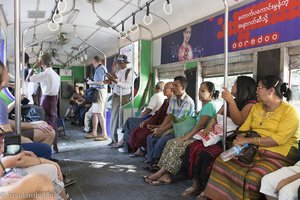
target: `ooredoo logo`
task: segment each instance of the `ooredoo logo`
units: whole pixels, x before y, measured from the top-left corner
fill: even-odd
[[[250,46],[256,46],[265,45],[271,42],[277,42],[279,39],[279,33],[277,32],[275,32],[271,34],[261,35],[257,37],[250,38],[242,41],[234,41],[231,45],[232,50],[241,49],[246,48]]]

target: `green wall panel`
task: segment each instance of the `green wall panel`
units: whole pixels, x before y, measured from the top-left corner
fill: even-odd
[[[73,73],[73,77],[74,83],[83,83],[84,79],[84,69],[86,68],[78,66],[75,66],[71,68]]]
[[[81,66],[74,66],[68,69],[72,70],[72,76],[62,76],[61,74],[61,81],[73,81],[75,83],[82,83],[84,80],[84,70],[85,68]],[[59,68],[64,69],[63,67],[56,65],[52,67],[55,68]]]
[[[185,67],[187,68],[185,69],[189,69],[194,68],[198,66],[198,62],[190,62],[188,63],[187,63]]]

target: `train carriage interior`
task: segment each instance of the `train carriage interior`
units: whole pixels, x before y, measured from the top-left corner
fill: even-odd
[[[268,75],[279,77],[293,93],[288,102],[300,116],[300,0],[294,0],[159,0],[0,0],[0,60],[8,71],[10,81],[5,85],[4,69],[0,68],[0,101],[6,103],[9,113],[12,104],[14,107],[8,116],[13,122],[8,129],[2,117],[4,108],[0,110],[0,132],[10,132],[27,137],[35,143],[47,143],[52,154],[46,158],[60,166],[64,180],[64,186],[67,196],[61,195],[63,199],[83,200],[152,199],[160,200],[175,199],[205,199],[200,190],[190,192],[185,189],[194,183],[180,171],[170,175],[172,181],[168,182],[163,179],[152,180],[150,175],[160,170],[158,161],[147,165],[149,160],[148,137],[142,139],[145,144],[135,148],[132,141],[141,139],[132,135],[149,116],[155,116],[151,102],[152,96],[156,95],[159,81],[172,83],[174,95],[176,91],[176,77],[185,77],[187,87],[185,91],[193,103],[195,113],[200,111],[204,105],[200,94],[203,82],[211,82],[220,93],[219,98],[213,100],[216,109],[214,116],[223,105],[225,111],[230,108],[223,99],[222,92],[233,89],[239,77],[246,76],[258,81]],[[87,91],[97,87],[97,100],[88,101]],[[169,105],[165,119],[171,115],[170,129],[174,123],[175,115]],[[258,101],[261,88],[268,87],[257,81],[255,88]],[[50,79],[45,75],[49,68],[54,70],[56,79]],[[127,122],[133,117],[139,122],[128,129]],[[225,149],[226,136],[219,136],[219,142]],[[160,104],[164,103],[167,84],[159,91],[165,95]],[[152,130],[154,134],[159,129],[163,119]],[[52,134],[51,143],[42,133]],[[2,169],[6,168],[4,156],[0,162]],[[235,199],[225,193],[220,199]],[[0,177],[0,190],[5,187],[2,181]],[[127,131],[130,136],[125,140]],[[277,88],[277,83],[270,88]],[[260,199],[267,199],[261,194]],[[253,140],[259,143],[264,140]],[[183,151],[179,157],[183,159]]]

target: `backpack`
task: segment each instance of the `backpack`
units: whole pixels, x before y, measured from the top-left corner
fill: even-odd
[[[134,81],[134,87],[133,85],[134,90],[136,90],[137,91],[139,87],[140,79],[140,77],[135,73],[137,72],[133,71],[136,76],[135,80]],[[130,72],[132,68],[127,68],[126,72],[125,73],[125,80],[127,80],[129,73]]]
[[[29,105],[22,105],[21,108],[21,116],[25,122],[31,122],[45,120],[45,112],[43,108],[41,106],[33,105],[27,104]]]

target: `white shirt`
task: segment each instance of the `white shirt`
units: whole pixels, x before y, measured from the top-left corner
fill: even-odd
[[[113,93],[114,93],[120,96],[121,95],[125,95],[131,94],[131,86],[133,89],[133,81],[136,77],[136,76],[133,69],[132,68],[128,74],[127,79],[125,79],[125,74],[128,68],[126,67],[125,69],[121,69],[117,72],[116,73],[117,79],[117,83],[113,83]],[[121,88],[122,90],[122,94],[121,93]]]
[[[157,110],[159,110],[164,101],[165,97],[162,91],[158,93],[155,93],[150,99],[149,103],[147,107],[148,108],[152,110],[150,114],[150,115],[154,115]]]
[[[60,76],[51,68],[53,67],[48,67],[50,68],[46,68],[45,71],[41,72],[42,73],[32,75],[30,78],[30,82],[40,82],[41,86],[42,93],[43,95],[54,96],[58,95],[60,86]]]
[[[39,85],[37,84],[39,83],[35,83],[26,81],[25,82],[23,86],[23,92],[26,96],[29,101],[29,104],[34,104],[33,97],[32,95],[34,95]],[[29,69],[29,74],[31,73],[32,69]],[[26,77],[25,78],[26,80]]]

